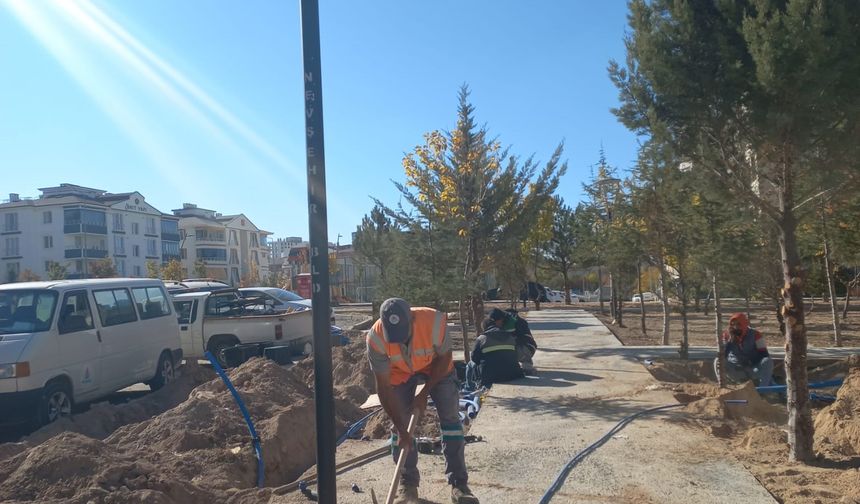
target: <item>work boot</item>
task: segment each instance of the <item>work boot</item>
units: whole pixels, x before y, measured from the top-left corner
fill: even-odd
[[[418,491],[418,487],[402,483],[398,488],[394,502],[394,504],[419,504]]]
[[[479,504],[479,500],[474,496],[469,488],[466,484],[460,484],[452,486],[452,492],[451,499],[454,504]]]
[[[537,370],[533,367],[529,368],[524,368],[523,371],[524,376],[526,376],[537,377],[538,375]]]

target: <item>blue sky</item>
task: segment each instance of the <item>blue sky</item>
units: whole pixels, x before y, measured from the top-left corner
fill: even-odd
[[[167,212],[187,201],[227,214],[241,212],[276,236],[308,236],[299,10],[298,0],[208,0],[86,1],[0,0],[0,191],[36,197],[38,188],[67,182],[118,192],[138,190],[158,209]],[[608,111],[617,103],[617,93],[606,75],[609,58],[624,59],[622,38],[626,27],[626,2],[474,0],[394,1],[321,1],[323,87],[330,241],[345,243],[372,205],[371,195],[393,205],[399,198],[391,180],[403,181],[402,154],[421,142],[423,132],[454,127],[458,86],[468,83],[479,121],[515,153],[546,160],[561,139],[570,168],[558,191],[570,204],[579,201],[602,142],[611,165],[629,169],[636,155],[636,139]]]

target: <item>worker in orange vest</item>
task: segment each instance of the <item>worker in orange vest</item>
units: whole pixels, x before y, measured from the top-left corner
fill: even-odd
[[[377,391],[381,405],[393,422],[395,430],[392,434],[395,461],[401,449],[406,451],[406,459],[395,504],[418,504],[419,473],[417,467],[417,453],[412,435],[408,431],[410,414],[421,415],[426,407],[428,396],[432,397],[438,413],[448,482],[452,487],[452,501],[456,504],[479,504],[467,485],[468,477],[464,454],[465,441],[463,428],[459,418],[459,389],[454,371],[450,339],[447,334],[446,314],[431,308],[411,307],[404,299],[390,297],[381,304],[380,317],[367,334],[367,350],[370,366],[375,376]],[[415,392],[420,381],[424,381],[424,387],[416,397]]]

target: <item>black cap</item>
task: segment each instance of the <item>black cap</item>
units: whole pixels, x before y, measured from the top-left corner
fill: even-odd
[[[380,310],[380,317],[390,343],[403,343],[408,341],[410,335],[411,319],[411,309],[409,304],[404,300],[400,298],[389,298],[382,303]]]

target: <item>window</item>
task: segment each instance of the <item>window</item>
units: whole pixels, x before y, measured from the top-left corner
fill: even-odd
[[[147,217],[145,223],[146,221],[146,226],[145,233],[151,235],[156,234],[156,230],[155,219],[151,217]]]
[[[112,215],[113,223],[113,231],[124,231],[124,218],[123,214],[116,213]]]
[[[196,322],[197,312],[197,306],[196,302],[192,300],[186,301],[178,301],[174,302],[174,306],[179,324],[190,324]]]
[[[137,222],[131,224],[131,226],[132,234],[136,234],[135,235],[139,234],[139,223],[135,223]]]
[[[132,245],[132,255],[135,257],[140,257],[140,249],[139,245],[135,245]]]
[[[206,315],[217,316],[228,316],[238,314],[241,309],[236,293],[227,293],[229,294],[211,295],[206,299]]]
[[[228,242],[232,245],[237,245],[239,244],[237,232],[235,230],[231,230],[230,233],[230,242]]]
[[[20,274],[20,263],[16,262],[7,263],[7,281],[11,283],[17,281]]]
[[[53,262],[54,261],[45,261],[44,266],[44,268],[46,272],[50,272]]]
[[[155,239],[148,239],[146,242],[147,249],[146,254],[149,257],[153,257],[158,255],[157,244]]]
[[[114,236],[114,253],[120,255],[125,255],[125,236]]]
[[[257,233],[251,233],[251,247],[255,248],[259,247],[258,237]]]
[[[116,267],[117,272],[119,276],[125,276],[126,274],[126,269],[125,260],[123,259],[115,259]]]
[[[5,257],[15,257],[20,255],[19,244],[19,237],[10,237],[5,239]]]
[[[76,262],[75,260],[75,272],[79,273],[83,271],[83,263],[81,260],[77,260]]]
[[[231,249],[230,252],[230,264],[239,264],[238,253],[239,252],[235,249]]]
[[[106,327],[136,321],[137,317],[129,294],[126,289],[112,289],[93,292],[102,325]]]
[[[46,331],[50,328],[58,296],[56,292],[47,290],[14,289],[12,290],[0,291],[0,334],[8,334]]]
[[[182,259],[187,259],[187,249],[183,248],[180,250],[181,258]]]
[[[227,259],[226,254],[226,250],[222,249],[204,248],[198,248],[196,252],[197,252],[197,258],[199,259],[211,261],[226,262]]]
[[[141,319],[143,320],[170,315],[170,309],[167,297],[164,292],[160,287],[147,287],[143,288],[133,288],[132,293]]]
[[[18,213],[7,213],[4,217],[4,232],[11,232],[18,231]]]
[[[134,276],[137,277],[141,277],[142,275],[142,271],[141,266],[137,265],[133,267],[134,272]]]
[[[43,239],[44,244],[44,248],[48,249],[49,248],[53,248],[53,237],[51,236],[44,236]]]
[[[52,222],[52,212],[50,211],[44,211],[43,214],[43,223],[46,224],[51,224]]]
[[[59,334],[63,334],[85,330],[89,330],[94,328],[91,311],[86,291],[75,291],[66,294],[62,303],[58,323]]]

